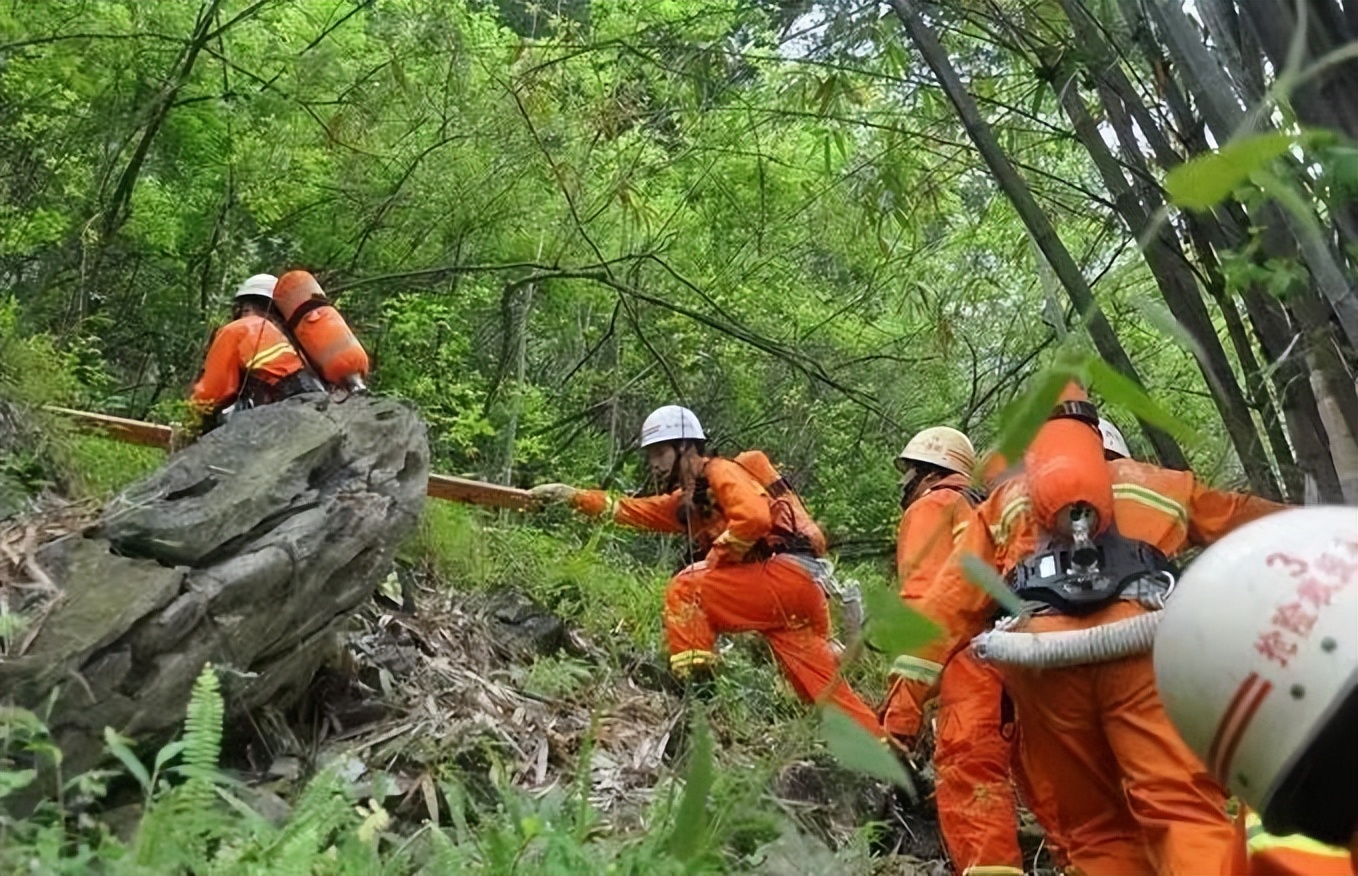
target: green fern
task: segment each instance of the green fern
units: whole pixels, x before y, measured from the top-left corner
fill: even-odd
[[[210,663],[205,665],[194,684],[188,706],[179,773],[187,778],[184,784],[168,791],[150,805],[138,832],[135,853],[137,863],[167,872],[180,871],[194,872],[203,869],[210,838],[222,822],[214,787],[218,778],[217,766],[221,748],[224,707],[215,670]]]
[[[185,723],[184,749],[182,755],[185,766],[205,776],[215,776],[220,754],[224,713],[224,704],[221,696],[218,678],[212,664],[207,663],[194,683]]]

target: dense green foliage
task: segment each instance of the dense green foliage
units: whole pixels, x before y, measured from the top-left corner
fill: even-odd
[[[911,430],[943,420],[972,428],[980,445],[993,434],[997,410],[1045,359],[1068,322],[1027,237],[961,136],[951,110],[911,67],[892,23],[835,10],[794,20],[746,3],[597,3],[583,19],[535,13],[535,32],[515,33],[490,7],[446,2],[153,4],[104,1],[18,5],[4,18],[6,123],[0,132],[5,236],[0,265],[26,331],[45,329],[98,364],[94,401],[109,411],[172,416],[234,283],[257,270],[305,266],[317,271],[376,356],[378,390],[411,397],[428,418],[441,467],[486,476],[639,485],[628,455],[639,419],[656,403],[682,399],[702,413],[722,450],[763,445],[794,472],[833,531],[883,534],[892,512],[889,458]],[[1089,196],[1098,183],[1075,146],[1054,135],[1041,92],[1001,58],[962,46],[978,75],[976,94],[998,108],[1031,98],[1038,115],[1001,114],[1006,142],[1039,191],[1157,396],[1202,438],[1190,452],[1208,473],[1234,472],[1190,354],[1146,321],[1149,275]],[[205,15],[211,38],[196,41],[195,16]],[[190,67],[184,48],[203,43]]]

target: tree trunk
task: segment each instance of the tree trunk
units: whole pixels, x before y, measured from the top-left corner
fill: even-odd
[[[1195,280],[1170,226],[1163,221],[1150,239],[1144,239],[1152,224],[1152,213],[1160,207],[1158,195],[1148,189],[1145,204],[1132,189],[1079,94],[1078,84],[1072,77],[1056,93],[1081,143],[1085,146],[1114,201],[1115,209],[1133,235],[1144,243],[1143,255],[1171,312],[1198,345],[1194,353],[1253,492],[1272,499],[1281,497],[1244,397],[1199,292]],[[1130,130],[1130,120],[1115,97],[1106,108],[1111,124],[1136,145]]]
[[[1141,381],[1129,357],[1097,304],[1081,272],[1023,179],[1017,172],[996,139],[992,130],[982,117],[933,30],[924,20],[917,0],[892,0],[892,8],[955,108],[967,133],[1059,279],[1078,311],[1086,319],[1090,335],[1100,355],[1116,369],[1140,385]],[[1142,426],[1163,464],[1172,468],[1187,468],[1187,461],[1177,443],[1166,433],[1142,422]]]
[[[1209,293],[1217,303],[1243,373],[1252,408],[1257,411],[1274,458],[1274,464],[1282,480],[1286,500],[1298,504],[1303,500],[1305,484],[1283,427],[1283,416],[1270,393],[1248,332],[1234,297],[1230,292],[1211,243],[1210,233],[1201,218],[1189,216],[1188,221],[1189,232]]]
[[[1358,138],[1358,61],[1350,60],[1332,66],[1295,88],[1287,98],[1304,124],[1340,130],[1352,138]],[[1239,0],[1241,12],[1276,70],[1281,71],[1288,66],[1290,48],[1297,28],[1297,0]],[[1306,14],[1306,27],[1301,56],[1295,60],[1305,70],[1326,54],[1357,39],[1358,33],[1352,32],[1341,11],[1333,0],[1304,0]]]
[[[509,296],[506,331],[507,335],[503,348],[509,357],[501,366],[503,370],[513,369],[513,382],[508,394],[508,418],[502,434],[501,460],[497,474],[500,483],[508,485],[512,482],[518,424],[523,405],[523,396],[526,379],[528,326],[535,290],[535,283],[519,283],[506,292]]]
[[[1199,30],[1183,10],[1179,0],[1153,0],[1148,5],[1160,36],[1185,75],[1204,117],[1219,143],[1225,143],[1242,130],[1267,131],[1273,129],[1266,119],[1245,112],[1230,81],[1215,58],[1198,36]],[[1274,208],[1283,225],[1296,241],[1301,255],[1320,293],[1333,309],[1348,345],[1358,348],[1358,298],[1326,241],[1313,233],[1287,211]]]

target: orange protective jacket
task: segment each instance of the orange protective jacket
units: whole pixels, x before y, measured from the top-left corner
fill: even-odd
[[[925,598],[969,526],[979,518],[965,490],[969,487],[969,480],[963,475],[955,474],[943,479],[906,509],[899,524],[897,540],[897,568],[902,599],[913,608],[925,611],[928,604]],[[942,666],[940,662],[904,655],[898,659],[896,676],[888,694],[884,718],[889,730],[901,737],[912,737],[917,734],[922,715],[920,705],[936,692]]]
[[[297,373],[305,367],[302,360],[280,328],[266,317],[256,314],[248,314],[228,324],[215,334],[206,358],[203,372],[193,389],[190,404],[197,414],[202,415],[230,404],[240,392],[244,375],[248,374],[270,384]]]
[[[1189,545],[1208,545],[1244,523],[1283,509],[1283,505],[1250,495],[1210,489],[1189,472],[1171,470],[1127,459],[1109,461],[1113,479],[1114,515],[1119,532],[1125,537],[1146,542],[1173,558]],[[945,565],[936,586],[931,586],[916,607],[944,629],[944,634],[914,656],[940,664],[990,625],[996,607],[984,590],[967,582],[959,559],[970,553],[1005,575],[1037,549],[1042,532],[1031,514],[1024,476],[1005,481],[976,510],[980,525],[967,527],[951,559]]]
[[[638,498],[618,498],[597,490],[577,492],[573,500],[575,509],[592,516],[609,515],[619,525],[659,532],[689,535],[697,554],[711,566],[742,562],[755,544],[769,541],[772,531],[772,517],[768,493],[749,472],[734,462],[718,457],[704,460],[699,477],[706,480],[710,505],[698,508],[693,518],[686,522],[680,518],[684,495],[682,489],[660,496]]]
[[[901,597],[908,601],[921,599],[930,587],[967,527],[976,517],[973,503],[966,492],[970,485],[969,479],[960,474],[951,474],[940,481],[907,508],[902,515],[898,529],[896,559]]]

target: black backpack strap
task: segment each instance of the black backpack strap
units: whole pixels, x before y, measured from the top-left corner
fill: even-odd
[[[292,335],[302,320],[310,313],[321,308],[334,306],[325,298],[311,298],[301,304],[286,321],[284,325],[287,332]]]

